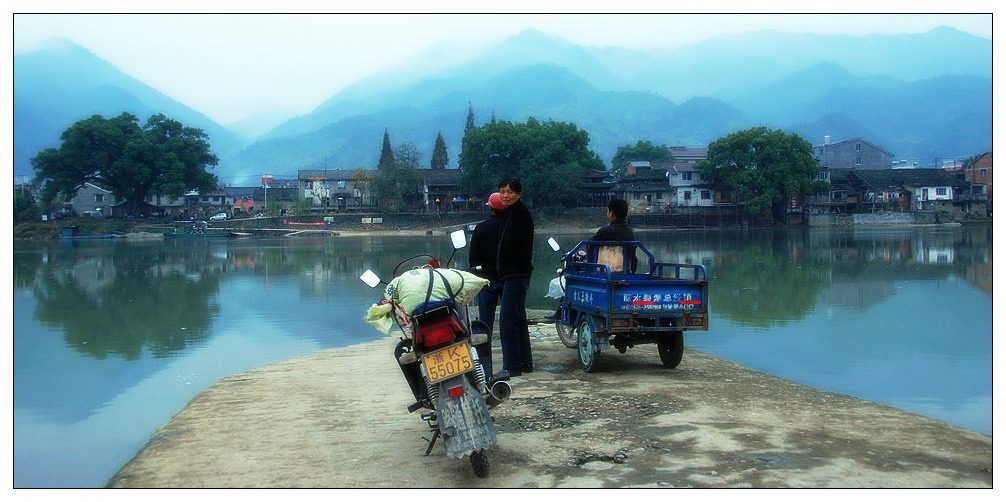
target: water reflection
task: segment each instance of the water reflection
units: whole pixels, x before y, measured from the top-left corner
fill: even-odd
[[[323,349],[372,340],[380,335],[362,319],[366,308],[381,296],[356,279],[368,267],[387,279],[400,259],[423,253],[446,259],[452,249],[446,234],[417,237],[361,237],[163,241],[153,242],[84,241],[67,244],[16,244],[13,257],[14,321],[15,486],[99,486],[140,447],[150,434],[200,391],[225,376]],[[990,226],[957,228],[639,232],[639,236],[661,261],[707,264],[711,272],[711,330],[686,336],[688,346],[734,360],[768,373],[827,389],[910,409],[984,432],[990,432],[992,239]],[[536,239],[535,271],[527,299],[530,309],[552,309],[556,301],[543,297],[559,263],[543,235]],[[111,448],[110,437],[121,443],[93,475],[76,466],[94,463],[93,449]],[[594,232],[556,235],[566,250]],[[458,267],[466,267],[467,250],[460,251]]]
[[[116,355],[128,360],[136,359],[146,347],[154,357],[167,357],[184,348],[190,343],[203,340],[209,333],[210,321],[219,309],[211,300],[219,288],[218,271],[210,270],[204,265],[170,261],[159,263],[113,255],[109,257],[85,257],[72,261],[65,261],[43,267],[34,284],[36,303],[35,317],[45,326],[63,331],[67,344],[84,355],[102,359],[110,355]]]
[[[960,228],[880,229],[814,229],[668,233],[641,232],[639,236],[658,259],[688,263],[703,263],[710,267],[712,278],[710,285],[711,307],[717,315],[748,326],[767,327],[800,320],[810,314],[819,300],[827,304],[865,310],[885,300],[894,292],[895,282],[901,280],[940,280],[955,276],[963,277],[979,289],[991,295],[992,243],[990,226]]]

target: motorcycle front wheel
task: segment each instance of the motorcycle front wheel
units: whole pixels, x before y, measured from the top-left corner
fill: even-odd
[[[577,348],[577,337],[573,329],[557,321],[555,324],[557,334],[562,344],[568,348]]]
[[[490,466],[486,450],[484,449],[480,449],[473,452],[470,456],[470,462],[475,475],[480,478],[484,478],[488,476]]]

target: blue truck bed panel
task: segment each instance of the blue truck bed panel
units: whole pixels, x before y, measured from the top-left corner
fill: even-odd
[[[653,324],[654,328],[670,326],[682,330],[708,329],[708,289],[706,266],[689,264],[657,263],[650,252],[638,242],[613,243],[609,242],[583,241],[566,255],[565,294],[564,302],[571,308],[578,311],[604,317],[608,321],[615,318],[647,318],[659,320]],[[631,248],[641,250],[649,259],[648,273],[613,273],[607,264],[592,262],[597,260],[597,250],[591,251],[592,246],[613,246],[622,245],[626,250],[626,264]],[[579,255],[582,262],[573,258],[579,249],[589,250]],[[676,319],[672,322],[658,322],[669,318]]]

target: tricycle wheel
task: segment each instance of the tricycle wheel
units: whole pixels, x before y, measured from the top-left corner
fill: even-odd
[[[578,359],[581,369],[588,373],[594,372],[597,367],[597,361],[599,357],[599,351],[594,342],[594,332],[585,316],[578,325],[576,330],[577,336],[577,347]]]
[[[657,345],[660,358],[663,365],[670,368],[674,368],[678,366],[682,360],[684,347],[683,334],[680,330],[673,332],[664,334],[658,338]]]
[[[574,331],[562,323],[557,321],[555,324],[558,336],[562,344],[568,348],[577,348],[578,344],[576,335]]]
[[[474,473],[477,477],[484,478],[488,476],[490,468],[488,457],[485,449],[479,449],[479,450],[472,452],[470,456],[470,462]]]

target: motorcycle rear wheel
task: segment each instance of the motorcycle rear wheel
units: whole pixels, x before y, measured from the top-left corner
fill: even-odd
[[[490,468],[488,457],[485,449],[480,449],[471,453],[470,458],[470,462],[476,477],[483,478],[488,476]]]

